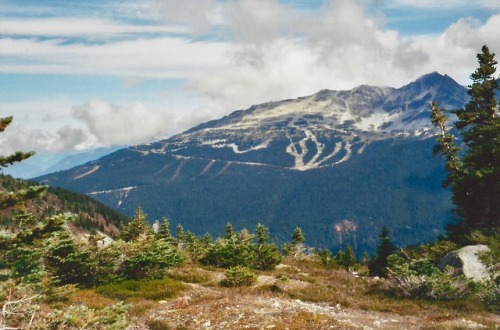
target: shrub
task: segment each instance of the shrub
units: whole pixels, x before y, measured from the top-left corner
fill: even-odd
[[[438,300],[448,300],[457,299],[469,295],[478,290],[479,285],[461,276],[453,276],[454,270],[452,267],[447,268],[444,272],[440,271],[430,259],[405,259],[395,255],[388,257],[389,265],[388,269],[390,281],[390,290],[397,296],[411,298],[420,298]]]
[[[278,248],[275,244],[263,243],[256,246],[256,252],[255,259],[252,266],[256,269],[263,270],[274,270],[277,265],[281,262],[282,258]]]
[[[228,238],[218,238],[208,249],[207,254],[204,258],[200,260],[202,264],[218,267],[227,268],[238,266],[250,267],[255,259],[255,247],[250,240],[244,240],[235,234]]]
[[[249,286],[256,282],[257,277],[249,268],[240,266],[235,266],[237,267],[232,267],[228,269],[225,273],[226,278],[220,282],[221,286],[230,287]]]
[[[126,243],[122,245],[124,257],[118,269],[120,275],[127,279],[160,278],[164,276],[165,269],[172,266],[178,265],[182,263],[182,257],[179,251],[174,246],[163,240],[156,240],[151,235],[142,239]]]

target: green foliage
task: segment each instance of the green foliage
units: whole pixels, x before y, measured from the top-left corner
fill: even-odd
[[[123,258],[118,267],[118,272],[119,276],[128,279],[159,278],[164,277],[166,268],[178,265],[182,263],[183,259],[179,251],[172,245],[162,240],[157,240],[152,236],[147,236],[141,239],[119,245]]]
[[[20,204],[28,200],[40,197],[49,188],[46,186],[32,186],[25,189],[22,189],[16,192],[2,193],[0,195],[0,210],[6,209]],[[6,167],[15,163],[16,162],[20,162],[34,155],[34,152],[22,152],[18,151],[13,154],[8,156],[0,156],[0,167]],[[0,132],[2,132],[9,126],[13,119],[13,116],[8,117],[0,118]]]
[[[227,287],[232,287],[249,286],[256,282],[257,277],[249,268],[242,266],[236,266],[228,269],[225,273],[226,278],[220,282],[221,285]]]
[[[430,259],[407,259],[394,255],[389,257],[388,273],[389,272],[391,292],[400,297],[413,298],[419,298],[435,300],[450,300],[459,299],[477,292],[481,285],[467,279],[463,276],[454,276],[454,268],[448,268],[443,272],[438,269]]]
[[[226,226],[226,233],[224,237],[219,237],[213,242],[204,241],[209,245],[205,245],[206,251],[203,257],[199,259],[202,264],[218,267],[227,268],[238,266],[243,266],[263,270],[273,270],[281,261],[281,255],[277,246],[273,243],[268,243],[269,237],[268,230],[265,226],[258,224],[256,230],[257,234],[256,238],[257,244],[253,242],[255,235],[250,234],[246,229],[241,230],[238,234],[229,222]],[[190,243],[187,244],[189,250]]]
[[[348,245],[344,253],[343,253],[341,257],[338,258],[338,263],[344,267],[346,271],[350,271],[351,267],[355,265],[357,261],[356,260],[353,249],[349,246]]]
[[[331,268],[336,264],[334,260],[333,256],[330,250],[328,249],[319,249],[318,251],[317,249],[316,255],[318,256],[323,267],[327,268]]]
[[[162,239],[172,244],[174,244],[175,240],[170,231],[170,225],[169,221],[167,217],[163,217],[161,223],[155,236],[158,239]]]
[[[28,200],[38,198],[47,191],[48,187],[46,186],[31,186],[26,189],[22,189],[16,192],[11,192],[3,194],[0,194],[0,210],[10,208],[20,204]]]
[[[293,247],[299,244],[304,243],[305,239],[304,235],[301,228],[297,227],[296,227],[292,235],[291,243]]]
[[[93,285],[93,265],[91,261],[91,256],[90,251],[78,247],[73,237],[68,232],[62,231],[47,241],[46,252],[44,256],[44,263],[47,270],[60,281],[61,284],[80,284],[85,286],[89,286]]]
[[[182,225],[180,224],[178,224],[176,228],[176,244],[179,245],[182,241],[184,238],[184,229]]]
[[[104,285],[102,285],[96,288],[97,292],[105,296],[121,300],[124,300],[132,298],[142,298],[152,300],[158,300],[172,298],[180,292],[186,289],[186,285],[180,282],[170,278],[162,278],[164,279],[148,280],[127,280]]]
[[[186,252],[189,258],[193,262],[198,262],[204,258],[207,254],[208,248],[212,242],[211,238],[205,237],[201,238],[196,236],[189,231],[188,230],[184,236],[183,244],[184,252]]]
[[[122,302],[114,305],[97,310],[88,307],[84,305],[73,305],[69,306],[64,310],[56,310],[46,316],[42,324],[44,328],[53,329],[87,329],[91,328],[98,329],[110,329],[108,330],[126,329],[129,324],[126,318],[127,308]]]
[[[96,309],[81,304],[77,305],[67,305],[64,300],[68,295],[69,291],[67,286],[58,286],[46,285],[43,281],[37,284],[29,283],[16,283],[12,281],[0,282],[0,297],[3,307],[0,313],[0,329],[78,329],[82,328],[89,329],[125,329],[128,324],[126,318],[127,308],[121,303]],[[53,302],[57,300],[64,303],[57,308],[48,308],[47,302]]]
[[[395,252],[396,248],[391,239],[389,235],[389,232],[386,226],[383,226],[379,237],[379,244],[377,250],[377,254],[372,259],[369,264],[369,272],[371,276],[375,276],[386,277],[387,273],[386,267],[388,266],[388,257]]]
[[[147,216],[140,207],[136,209],[135,214],[130,223],[121,228],[121,238],[125,241],[129,241],[136,240],[142,235],[151,235],[153,232],[147,221]]]
[[[500,214],[500,152],[500,121],[498,103],[495,97],[495,91],[500,89],[499,80],[494,76],[497,62],[487,46],[482,46],[482,53],[477,55],[479,66],[475,72],[471,74],[472,83],[469,87],[468,93],[470,97],[470,101],[464,108],[452,111],[459,119],[453,125],[463,138],[464,148],[457,147],[452,135],[447,131],[445,111],[439,108],[436,103],[432,103],[432,123],[439,128],[441,133],[437,140],[437,144],[434,150],[434,155],[441,153],[445,158],[448,177],[444,183],[445,186],[451,186],[454,207],[455,223],[447,228],[450,239],[459,242],[467,242],[466,236],[475,230],[483,231],[492,234],[498,233]]]
[[[11,165],[16,162],[20,162],[34,155],[34,152],[26,152],[28,153],[18,151],[11,155],[7,156],[0,156],[0,166],[5,167]],[[13,116],[8,117],[0,118],[0,132],[4,132],[5,129],[10,125],[13,120]]]
[[[435,242],[431,243],[421,244],[416,246],[412,246],[401,249],[400,253],[408,259],[426,259],[431,261],[434,263],[438,263],[440,259],[450,252],[451,252],[459,248],[458,245],[448,240],[440,239]]]
[[[244,239],[239,235],[235,234],[228,238],[217,238],[214,243],[209,246],[206,256],[199,261],[203,264],[218,267],[227,268],[237,266],[243,266],[250,267],[255,259],[255,250],[250,238]]]
[[[268,242],[270,237],[268,228],[263,225],[259,223],[256,228],[257,245],[255,248],[255,259],[252,265],[254,269],[265,270],[272,270],[281,262],[282,258],[281,254],[276,244]]]

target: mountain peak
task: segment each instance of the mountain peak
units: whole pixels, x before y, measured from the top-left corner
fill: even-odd
[[[463,87],[459,84],[448,75],[443,75],[437,72],[433,72],[428,74],[427,74],[420,77],[416,80],[402,87],[401,89],[411,89],[416,90],[414,89],[423,90],[437,90],[443,88],[450,89],[459,88]]]

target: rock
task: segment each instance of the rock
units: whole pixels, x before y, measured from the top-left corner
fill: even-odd
[[[449,253],[438,263],[438,268],[442,270],[447,266],[452,266],[458,270],[468,278],[477,281],[482,281],[490,277],[485,265],[479,260],[478,253],[483,252],[490,252],[489,246],[483,245],[470,245]]]

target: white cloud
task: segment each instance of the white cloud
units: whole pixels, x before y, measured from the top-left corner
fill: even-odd
[[[18,19],[4,18],[0,21],[0,34],[6,36],[66,37],[84,37],[92,40],[113,37],[111,36],[131,37],[136,34],[158,34],[187,33],[186,29],[179,26],[141,25],[124,24],[109,20],[96,18],[62,17],[57,17],[53,18]]]
[[[362,84],[385,85],[398,87],[432,71],[439,71],[467,84],[469,75],[476,66],[476,54],[484,43],[494,52],[500,53],[500,15],[493,15],[485,22],[470,18],[458,20],[441,34],[404,36],[383,26],[383,19],[366,10],[367,1],[335,0],[326,1],[320,9],[301,10],[278,0],[201,1],[197,0],[159,0],[125,3],[136,18],[151,19],[151,24],[140,25],[95,18],[8,19],[0,23],[4,37],[0,37],[0,72],[107,75],[123,77],[125,89],[151,78],[179,78],[185,80],[187,88],[174,96],[192,108],[177,101],[157,99],[154,105],[143,103],[116,105],[103,100],[93,100],[71,108],[75,103],[36,115],[45,119],[46,131],[25,127],[11,139],[12,145],[56,150],[76,147],[119,145],[142,143],[186,129],[203,121],[219,117],[231,111],[263,102],[312,94],[321,89],[347,89]],[[440,8],[470,5],[465,0],[431,1],[393,0],[382,6],[432,6],[437,3]],[[494,6],[494,1],[480,1],[482,6]],[[34,117],[30,112],[24,112],[25,116]],[[171,114],[165,113],[167,106]]]
[[[107,103],[101,100],[91,100],[84,104],[73,108],[73,115],[84,122],[89,129],[91,134],[95,136],[99,145],[103,146],[122,145],[130,145],[148,142],[155,138],[163,137],[170,133],[176,120],[170,115],[149,109],[141,103],[137,103],[130,106],[121,106]]]
[[[383,4],[389,7],[403,7],[426,8],[461,8],[481,8],[496,9],[500,9],[500,3],[496,0],[478,0],[474,1],[466,0],[443,0],[439,1],[431,0],[388,0]]]
[[[475,55],[484,43],[490,45],[492,50],[500,43],[500,15],[493,16],[484,24],[477,20],[465,18],[452,25],[441,35],[418,35],[410,37],[402,37],[395,31],[387,30],[378,25],[379,21],[369,16],[360,2],[352,1],[329,1],[318,11],[308,11],[298,12],[275,1],[256,0],[243,0],[229,3],[222,12],[228,16],[224,18],[227,31],[232,31],[237,40],[231,63],[226,67],[189,80],[193,89],[230,109],[246,107],[252,104],[313,93],[323,88],[346,89],[362,84],[386,85],[397,87],[409,82],[424,74],[435,71],[450,75],[461,83],[467,84],[469,74],[474,70],[476,63]]]
[[[0,72],[65,74],[83,74],[129,76],[136,76],[152,78],[186,78],[197,74],[203,69],[218,67],[226,63],[225,57],[229,49],[227,44],[219,42],[195,42],[178,38],[170,38],[166,37],[157,39],[140,39],[106,43],[94,45],[74,44],[64,44],[62,40],[49,40],[41,41],[33,39],[16,39],[8,38],[0,39],[0,55],[4,64],[0,69]]]

